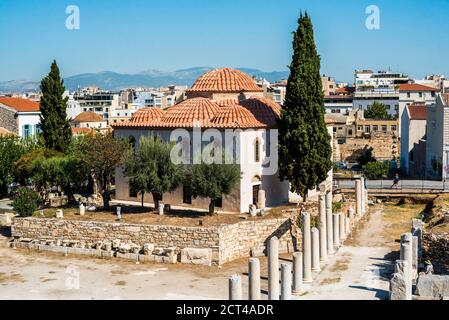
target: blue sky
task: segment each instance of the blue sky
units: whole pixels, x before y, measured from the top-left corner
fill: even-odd
[[[291,32],[295,30],[300,10],[307,10],[311,16],[315,30],[315,38],[321,58],[321,72],[332,76],[341,81],[352,81],[354,68],[389,69],[403,72],[415,77],[421,77],[430,73],[449,74],[449,18],[449,0],[416,1],[412,0],[239,0],[179,0],[173,1],[147,0],[0,0],[0,80],[24,79],[37,81],[47,72],[52,58],[57,59],[64,77],[86,72],[112,71],[134,73],[149,69],[156,69],[169,71],[197,66],[258,68],[266,71],[277,70],[286,70],[291,58]],[[69,30],[65,29],[66,7],[72,3],[80,7],[81,25],[79,30]],[[380,30],[368,30],[365,26],[365,8],[372,3],[380,8]]]

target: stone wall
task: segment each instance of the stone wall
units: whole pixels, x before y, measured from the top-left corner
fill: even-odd
[[[449,272],[449,234],[433,234],[431,231],[425,230],[423,236],[423,255],[425,259],[430,259],[434,266],[436,272]]]
[[[359,156],[369,147],[373,147],[373,156],[378,160],[391,160],[393,155],[397,156],[400,154],[400,150],[398,140],[391,135],[373,135],[369,138],[347,138],[344,144],[338,144],[337,139],[335,139],[333,156],[335,161],[356,161]]]
[[[13,218],[11,229],[13,238],[25,238],[43,240],[61,240],[84,241],[88,248],[99,241],[112,241],[118,239],[122,242],[134,243],[140,246],[150,243],[157,247],[165,248],[176,247],[176,253],[179,254],[183,248],[210,248],[212,252],[212,262],[219,265],[241,257],[247,257],[251,254],[261,254],[269,237],[275,235],[279,237],[281,241],[280,250],[284,252],[292,251],[292,240],[290,234],[291,222],[290,218],[276,218],[270,219],[266,218],[253,221],[243,221],[235,224],[212,227],[188,227],[164,225],[155,225],[112,223],[89,221],[79,221],[50,218]]]
[[[0,126],[12,132],[18,133],[17,121],[15,118],[15,112],[0,106]]]

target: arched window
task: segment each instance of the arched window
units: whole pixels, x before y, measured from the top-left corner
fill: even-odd
[[[256,139],[254,143],[254,158],[255,162],[259,162],[260,160],[260,146],[259,139]]]

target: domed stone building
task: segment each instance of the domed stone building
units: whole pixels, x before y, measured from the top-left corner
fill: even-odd
[[[192,163],[198,152],[203,152],[207,145],[220,146],[226,150],[241,167],[241,181],[230,195],[224,195],[217,204],[217,210],[224,212],[248,212],[250,204],[261,205],[259,190],[265,190],[265,206],[270,207],[289,202],[289,183],[279,181],[277,173],[277,120],[280,115],[281,107],[272,100],[263,96],[263,91],[250,76],[238,70],[223,68],[209,71],[199,77],[187,91],[185,100],[165,110],[154,108],[143,108],[134,113],[130,120],[113,125],[116,136],[129,138],[137,144],[141,136],[156,135],[166,141],[175,141],[188,152],[183,154],[184,163]],[[180,186],[173,192],[164,194],[162,202],[175,206],[208,209],[209,199],[198,198],[194,199],[190,196],[188,186]],[[128,181],[119,167],[116,173],[116,196],[117,200],[139,201],[139,196],[129,188]],[[145,194],[144,202],[153,203],[151,194]]]

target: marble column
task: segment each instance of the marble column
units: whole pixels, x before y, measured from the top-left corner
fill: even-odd
[[[411,283],[413,275],[413,266],[412,262],[413,260],[412,245],[411,243],[403,242],[402,244],[401,242],[400,253],[400,259],[406,261],[409,267],[408,271],[406,274],[406,279]]]
[[[279,263],[278,252],[279,242],[278,237],[274,236],[269,240],[268,247],[268,300],[279,300]]]
[[[248,269],[248,294],[249,300],[259,300],[261,299],[260,280],[260,262],[258,258],[249,258]]]
[[[361,210],[363,216],[366,212],[366,197],[365,199],[366,193],[365,183],[365,179],[362,175],[362,177],[360,177],[361,191]]]
[[[363,216],[362,215],[362,190],[361,183],[360,179],[356,179],[355,182],[355,189],[356,207],[356,213],[357,217]]]
[[[281,300],[291,300],[292,286],[292,273],[291,264],[287,263],[282,263],[281,266]]]
[[[339,229],[340,231],[339,222],[339,214],[333,214],[333,232],[334,248],[336,249],[340,246],[340,242]]]
[[[412,236],[412,261],[413,275],[416,276],[418,275],[418,237],[416,236]]]
[[[303,259],[302,252],[294,252],[293,255],[293,294],[301,294],[303,291]]]
[[[344,213],[340,213],[339,216],[339,228],[340,244],[341,242],[342,244],[346,237],[345,226],[345,217]]]
[[[318,229],[314,227],[314,228],[311,229],[312,251],[312,271],[320,271],[320,257],[319,259],[320,253],[320,233]]]
[[[327,238],[326,207],[326,203],[325,196],[321,194],[319,196],[319,224],[320,246],[320,261],[324,263],[328,262],[327,249]]]
[[[332,206],[332,192],[327,190],[326,195],[326,226],[327,230],[326,234],[327,238],[327,250],[328,254],[334,254],[334,250],[333,229]]]
[[[242,300],[242,287],[241,278],[239,275],[235,274],[229,277],[229,300]]]
[[[345,217],[345,232],[347,238],[350,234],[350,221],[349,217]]]
[[[305,283],[309,283],[313,281],[312,277],[311,264],[311,242],[310,219],[310,214],[305,211],[302,215],[302,241],[303,263],[303,274]]]

